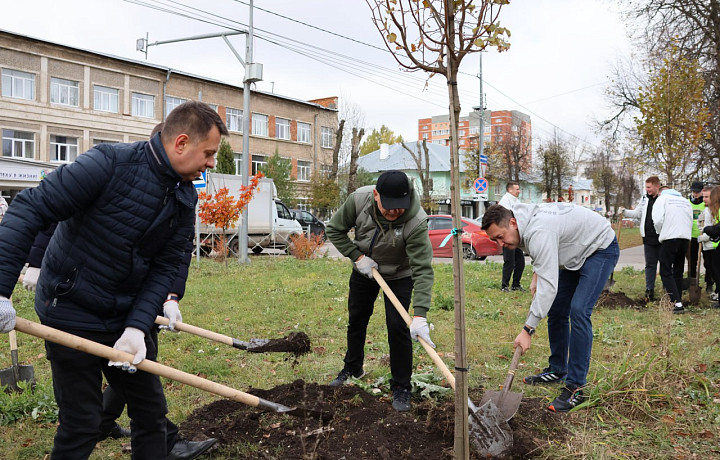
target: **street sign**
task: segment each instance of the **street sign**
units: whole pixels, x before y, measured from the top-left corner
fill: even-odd
[[[481,194],[487,191],[488,184],[487,180],[483,177],[478,177],[474,182],[473,187],[477,193]]]
[[[206,172],[202,172],[202,175],[195,180],[194,179],[193,183],[196,189],[206,188]]]
[[[483,154],[480,154],[479,157],[479,163],[482,164],[487,164],[488,162],[488,156]]]
[[[481,194],[477,194],[473,195],[473,201],[488,201],[488,194],[486,193],[479,193]]]

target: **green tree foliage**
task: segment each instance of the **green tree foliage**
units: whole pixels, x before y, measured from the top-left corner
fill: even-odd
[[[294,206],[295,200],[295,184],[291,176],[292,172],[292,165],[290,160],[285,158],[280,157],[279,153],[276,148],[275,154],[268,159],[267,165],[260,166],[260,171],[267,177],[273,179],[278,195],[279,199],[290,206]]]
[[[315,173],[310,184],[310,195],[309,199],[311,207],[317,211],[318,217],[322,219],[330,217],[331,211],[340,205],[340,189],[336,181],[331,178],[328,174],[319,173]]]
[[[391,129],[384,125],[383,124],[379,130],[375,129],[368,135],[360,147],[360,156],[363,156],[380,149],[380,145],[384,143],[392,145],[392,144],[404,142],[401,135],[396,135]]]
[[[230,144],[227,139],[223,138],[221,141],[217,155],[217,163],[215,168],[215,172],[223,174],[236,174],[234,155]]]
[[[669,184],[675,184],[676,179],[684,179],[689,173],[693,173],[694,159],[697,155],[699,145],[703,138],[705,125],[710,115],[704,101],[703,93],[705,82],[697,60],[685,58],[674,45],[657,68],[651,70],[650,80],[647,87],[640,89],[638,99],[641,117],[635,119],[637,129],[645,147],[645,153],[654,165],[666,174]]]

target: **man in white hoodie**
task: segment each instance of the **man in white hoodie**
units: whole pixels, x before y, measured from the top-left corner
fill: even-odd
[[[591,210],[568,203],[548,203],[544,204],[517,204],[510,210],[498,205],[491,206],[484,215],[482,225],[489,237],[505,248],[523,248],[530,255],[534,269],[531,291],[534,295],[524,327],[513,343],[527,352],[536,327],[542,318],[548,317],[548,335],[550,347],[549,367],[539,374],[524,378],[524,382],[529,384],[566,382],[562,392],[547,408],[553,411],[566,412],[586,400],[582,389],[586,384],[593,339],[591,316],[594,306],[619,258],[619,248],[613,231],[607,220]]]
[[[673,314],[683,314],[685,310],[681,300],[683,275],[685,262],[685,256],[691,236],[693,221],[693,211],[690,202],[677,191],[663,185],[660,189],[660,195],[653,206],[652,215],[655,228],[658,234],[661,245],[659,257],[660,267],[660,276],[664,287],[674,305]]]
[[[503,264],[501,286],[501,290],[507,292],[511,289],[514,291],[524,291],[520,283],[525,265],[525,257],[522,249],[513,249],[503,248]],[[506,193],[501,199],[498,204],[508,209],[511,209],[520,202],[518,198],[520,193],[520,187],[518,182],[514,181],[509,181],[506,185]],[[512,286],[509,285],[512,276]]]

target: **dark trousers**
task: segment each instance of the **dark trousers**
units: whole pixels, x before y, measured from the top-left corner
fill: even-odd
[[[643,244],[645,263],[645,274],[646,290],[654,291],[661,245]]]
[[[715,292],[720,294],[720,254],[719,249],[715,249],[710,251],[705,252],[704,254],[711,253],[710,257],[712,266],[712,270],[715,282]]]
[[[379,292],[380,287],[374,279],[369,279],[353,270],[349,282],[349,291],[348,308],[349,318],[347,332],[347,350],[344,360],[344,368],[354,373],[362,368],[364,360],[364,347],[366,339],[367,326],[374,309],[374,304]],[[388,333],[388,339],[390,355],[390,365],[392,377],[391,382],[391,389],[400,388],[411,389],[412,359],[412,345],[408,326],[388,298],[384,295],[386,325]],[[411,277],[393,280],[386,280],[387,284],[403,306],[407,312],[411,301],[412,292],[414,284]]]
[[[517,248],[513,249],[503,248],[502,287],[508,287],[510,282],[511,276],[512,274],[512,287],[520,287],[520,282],[525,265],[525,258],[522,249]]]
[[[698,242],[697,238],[691,238],[689,245],[689,278],[697,278],[697,269],[699,254],[699,247],[700,243]]]
[[[685,239],[670,239],[662,241],[659,258],[660,266],[660,274],[663,286],[673,303],[681,302],[682,282],[685,260],[685,256],[688,246],[689,240]]]
[[[710,287],[714,284],[717,277],[715,274],[715,270],[713,266],[713,256],[716,250],[712,249],[714,250],[703,251],[702,255],[703,257],[703,264],[705,268],[705,278],[706,286]]]
[[[107,386],[103,393],[101,421],[100,426],[100,433],[107,433],[111,431],[116,424],[116,420],[121,416],[125,408],[126,402],[124,398],[110,386]],[[179,439],[178,428],[172,421],[166,419],[166,435],[167,451],[169,452]],[[153,329],[150,335],[157,349],[158,345],[157,330]]]
[[[166,420],[167,408],[162,386],[159,377],[139,370],[133,375],[108,365],[108,360],[46,341],[46,353],[51,366],[55,398],[59,408],[59,422],[51,455],[51,460],[81,460],[89,458],[99,436],[102,407],[102,381],[103,375],[118,394],[127,401],[128,414],[131,419],[131,431],[132,459],[166,459]],[[68,332],[105,345],[112,347],[121,334],[89,331],[67,330]],[[147,359],[156,360],[157,350],[151,338],[146,337]]]

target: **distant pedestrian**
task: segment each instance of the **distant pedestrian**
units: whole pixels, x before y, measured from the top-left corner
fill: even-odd
[[[652,217],[661,245],[659,257],[660,267],[660,274],[663,286],[674,306],[673,313],[680,314],[686,312],[682,303],[682,285],[685,257],[691,236],[693,221],[693,215],[692,208],[688,200],[684,199],[680,193],[663,185],[660,189],[660,195],[653,208]]]
[[[702,191],[703,200],[706,206],[703,212],[698,219],[697,222],[700,232],[697,240],[701,243],[703,248],[702,252],[703,264],[705,268],[705,272],[706,292],[710,297],[712,301],[718,301],[718,294],[713,287],[718,277],[714,271],[713,260],[719,243],[711,241],[710,236],[704,232],[705,226],[714,225],[717,221],[717,212],[720,207],[720,203],[716,203],[715,207],[716,211],[714,218],[711,209],[711,194],[713,187],[706,185]]]
[[[503,264],[501,290],[507,292],[511,289],[514,291],[524,291],[520,283],[525,265],[525,259],[523,251],[518,248],[514,249],[510,249],[503,247]],[[512,210],[513,206],[519,203],[520,187],[518,182],[511,181],[506,184],[506,193],[501,199],[498,204],[508,209]],[[512,284],[510,288],[511,275],[512,277]]]
[[[0,218],[1,220],[5,213],[8,208],[8,204],[4,197],[3,198],[0,194]]]
[[[712,251],[711,261],[713,274],[715,282],[715,299],[720,295],[720,253],[718,247],[718,241],[720,241],[720,187],[714,187],[710,193],[708,206],[710,219],[705,221],[703,230],[703,234],[708,236],[713,245],[716,249]]]
[[[550,349],[549,366],[538,374],[525,377],[524,382],[528,384],[566,383],[560,394],[547,408],[556,412],[567,412],[583,402],[587,397],[583,392],[589,368],[593,338],[591,315],[598,299],[619,258],[619,249],[613,230],[605,218],[586,208],[568,203],[517,204],[512,211],[500,206],[491,206],[483,217],[482,227],[490,238],[504,247],[525,249],[532,259],[534,270],[533,280],[530,288],[533,298],[524,326],[514,342],[526,352],[530,347],[532,337],[539,322],[547,315],[547,327]]]
[[[699,246],[698,237],[701,232],[698,226],[698,220],[703,213],[705,209],[702,192],[704,183],[696,181],[692,183],[690,189],[691,193],[689,199],[693,213],[693,222],[690,242],[689,247],[689,265],[688,276],[690,279],[694,279],[698,277],[697,268],[699,253]]]
[[[636,219],[640,218],[640,233],[642,237],[643,243],[645,263],[645,278],[646,292],[645,290],[646,301],[654,301],[655,297],[654,293],[660,250],[659,236],[653,223],[652,211],[660,189],[660,179],[656,176],[651,176],[646,179],[645,184],[646,195],[641,198],[634,210],[628,210],[622,207],[617,210],[621,219],[623,214],[627,217]]]

